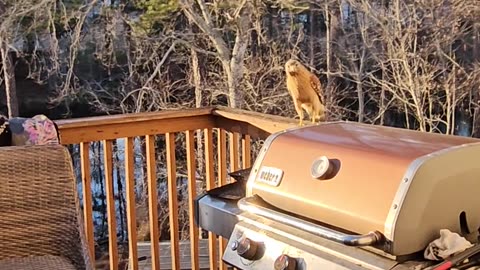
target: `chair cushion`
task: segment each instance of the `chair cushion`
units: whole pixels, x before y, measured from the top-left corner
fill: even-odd
[[[21,257],[5,259],[0,261],[0,269],[5,270],[67,270],[77,270],[68,259],[58,256],[45,255],[47,256],[41,256]]]
[[[59,142],[58,132],[54,122],[48,118],[44,115],[37,115],[31,118],[14,117],[8,120],[8,126],[11,133],[11,143],[13,146],[30,145],[37,145],[58,144]]]

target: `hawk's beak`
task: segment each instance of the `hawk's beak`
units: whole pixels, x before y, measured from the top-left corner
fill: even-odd
[[[288,73],[293,75],[296,71],[296,66],[292,64],[288,66]]]

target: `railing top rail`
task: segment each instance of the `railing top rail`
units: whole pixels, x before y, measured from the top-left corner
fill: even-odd
[[[212,110],[212,114],[223,118],[235,121],[241,121],[249,124],[268,133],[274,133],[285,129],[294,127],[298,124],[298,120],[291,119],[286,117],[268,114],[250,111],[219,106]]]
[[[102,140],[139,136],[160,134],[190,130],[219,127],[231,131],[252,135],[252,137],[265,137],[272,133],[295,126],[297,121],[289,118],[278,116],[225,107],[206,107],[189,109],[169,110],[154,112],[135,113],[70,119],[54,120],[60,131],[60,139],[62,144],[69,144]]]
[[[183,118],[193,116],[211,115],[215,107],[204,107],[206,108],[172,109],[162,111],[150,112],[133,113],[110,115],[75,118],[71,119],[60,119],[55,121],[59,129],[76,128],[114,124],[126,124],[134,122],[138,122],[155,120],[176,118],[181,117]]]

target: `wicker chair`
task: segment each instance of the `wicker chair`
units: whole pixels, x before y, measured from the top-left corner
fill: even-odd
[[[13,269],[19,270],[24,269],[60,269],[64,270],[75,269],[94,269],[87,249],[75,179],[70,155],[66,148],[60,145],[48,145],[46,146],[26,146],[0,147],[0,269],[4,270]]]

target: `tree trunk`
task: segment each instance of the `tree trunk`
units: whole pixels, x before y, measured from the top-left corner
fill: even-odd
[[[0,42],[1,48],[2,64],[3,68],[5,89],[6,93],[6,97],[8,112],[8,117],[10,118],[19,116],[18,102],[17,98],[16,87],[15,75],[14,71],[13,60],[9,52],[8,47],[8,43],[2,40]]]
[[[358,106],[358,122],[362,123],[364,120],[364,95],[363,88],[360,76],[359,75],[361,74],[356,74],[357,85]]]
[[[228,90],[228,106],[234,108],[241,108],[241,103],[243,95],[241,89],[239,89],[240,80],[243,75],[243,62],[240,67],[238,64],[233,67],[227,64],[228,62],[223,65],[227,76]]]
[[[480,108],[478,107],[476,107],[473,111],[472,123],[471,130],[471,136],[475,138],[480,138]]]
[[[385,91],[386,93],[385,85],[384,83],[381,84],[380,103],[380,110],[379,108],[380,116],[380,125],[384,125],[385,123],[385,115],[386,111],[385,98]],[[382,71],[381,79],[383,83],[384,82],[385,78],[385,72],[383,69]]]
[[[313,5],[310,5],[309,23],[310,33],[310,37],[309,41],[310,41],[309,47],[310,51],[309,50],[310,56],[310,66],[314,68],[315,50],[315,31],[316,27],[315,26],[315,11],[312,9],[314,8]]]
[[[192,64],[192,69],[193,79],[195,91],[195,104],[196,108],[200,108],[202,105],[202,96],[201,77],[199,64],[198,55],[196,51],[192,48],[191,50]]]
[[[249,39],[249,32],[251,21],[250,14],[247,10],[251,7],[252,3],[247,1],[239,13],[239,17],[235,20],[236,28],[236,36],[233,49],[230,51],[228,44],[223,38],[222,32],[214,26],[212,18],[209,13],[207,5],[205,1],[196,1],[196,4],[199,6],[200,12],[193,7],[193,2],[187,1],[182,1],[184,14],[202,30],[209,38],[216,49],[218,59],[222,62],[222,66],[227,78],[228,92],[228,105],[233,108],[242,108],[243,92],[239,87],[244,71],[244,58]]]
[[[195,92],[195,107],[198,108],[202,107],[202,97],[203,99],[202,93],[201,76],[199,62],[198,58],[198,54],[193,48],[191,49],[192,67],[193,80]],[[197,140],[197,150],[196,157],[198,167],[198,171],[200,175],[204,175],[203,170],[204,172],[204,163],[203,140],[203,135],[202,130],[197,130],[196,134]]]
[[[410,122],[408,108],[406,103],[404,103],[404,112],[406,124],[406,128],[409,129],[410,129]]]
[[[479,43],[477,42],[476,41],[473,45],[473,59],[478,60],[478,49]],[[478,41],[480,37],[478,34],[479,34],[478,27],[476,23],[474,23],[473,26],[473,31],[472,36]]]
[[[472,87],[470,91],[468,102],[470,105],[468,107],[469,108],[472,119],[471,128],[471,136],[476,138],[480,137],[480,112],[478,106],[480,101],[479,101],[477,91]],[[479,30],[476,23],[473,27],[474,31],[473,34],[475,38],[475,40],[479,40],[480,39]],[[476,61],[478,58],[478,49],[479,43],[475,43],[473,44],[474,48],[473,52],[474,58]],[[470,104],[475,104],[474,107]]]
[[[238,29],[237,30],[236,37],[234,47],[232,51],[231,59],[227,60],[226,58],[222,60],[224,69],[227,75],[228,90],[228,94],[229,106],[233,108],[242,108],[243,104],[243,90],[239,87],[244,74],[244,61],[247,45],[248,47],[248,38],[249,36],[247,31],[248,23],[248,17],[245,15],[241,15],[243,16],[240,20],[240,24],[244,26]]]
[[[329,120],[329,111],[328,109],[329,105],[332,101],[331,80],[331,74],[330,76],[331,68],[331,40],[330,17],[329,10],[328,1],[326,1],[325,6],[325,14],[326,36],[326,71],[327,83],[325,91],[327,92],[325,100],[325,107],[327,107],[327,109],[325,113],[325,120]]]
[[[365,107],[364,94],[362,78],[363,80],[363,72],[365,61],[366,54],[366,50],[367,49],[363,48],[360,57],[359,56],[360,65],[357,72],[356,71],[357,91],[358,101],[359,105],[358,110],[358,122],[364,122]]]
[[[327,79],[327,88],[329,88],[331,79],[330,73],[331,63],[331,49],[330,45],[331,42],[330,37],[331,39],[330,18],[328,2],[326,2],[325,5],[325,15],[326,35],[326,59]]]

